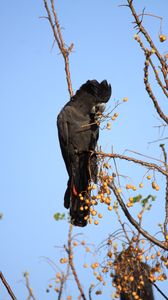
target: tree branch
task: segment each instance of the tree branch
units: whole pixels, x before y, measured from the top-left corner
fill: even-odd
[[[29,278],[29,274],[30,273],[26,272],[23,274],[25,278],[26,287],[29,293],[27,300],[31,300],[30,299],[36,300],[35,296],[34,296],[32,288],[30,287]]]
[[[168,226],[168,177],[166,177],[166,184],[165,199],[165,215],[164,230],[165,239],[166,239],[166,235],[168,234],[167,224]],[[167,154],[165,149],[164,144],[161,144],[160,146],[162,150],[164,158],[165,163],[165,167],[166,171],[168,171],[167,158]]]
[[[71,223],[70,226],[68,237],[68,248],[66,245],[64,246],[66,251],[68,255],[69,260],[69,264],[71,268],[74,278],[77,284],[78,288],[80,292],[80,294],[83,300],[86,300],[86,298],[81,285],[79,279],[74,265],[73,260],[72,245],[71,246],[72,238],[72,230],[73,226]]]
[[[54,5],[54,0],[51,0],[51,8],[54,19],[54,22],[47,2],[47,0],[44,0],[44,5],[47,12],[48,18],[49,21],[53,32],[54,37],[61,52],[64,59],[65,67],[66,78],[68,87],[68,89],[70,96],[73,96],[73,92],[72,88],[70,72],[69,65],[69,55],[72,51],[74,45],[73,44],[73,43],[67,48],[63,39],[57,15]]]
[[[96,152],[94,153],[98,155],[98,156],[114,158],[117,158],[125,160],[136,163],[137,164],[141,165],[150,169],[156,170],[164,175],[168,177],[168,171],[167,171],[163,169],[159,166],[157,164],[151,163],[137,159],[123,155],[114,153],[109,154],[102,152]]]
[[[168,118],[163,112],[160,107],[156,98],[153,92],[149,83],[149,71],[148,73],[149,65],[149,57],[150,53],[146,53],[146,57],[144,71],[144,82],[146,89],[146,90],[152,101],[158,114],[162,119],[163,120],[164,120],[167,125],[168,123]]]
[[[108,183],[108,185],[112,190],[115,195],[117,200],[125,215],[130,222],[138,231],[139,232],[150,241],[156,245],[160,247],[165,250],[168,250],[168,245],[164,242],[162,242],[158,240],[152,236],[146,231],[141,227],[139,225],[136,220],[132,217],[125,205],[116,186],[115,186],[114,182],[110,182],[112,183]]]
[[[17,300],[17,299],[14,294],[11,288],[5,278],[2,272],[0,270],[0,278],[2,282],[6,288],[8,292],[8,293],[10,296],[12,300]]]

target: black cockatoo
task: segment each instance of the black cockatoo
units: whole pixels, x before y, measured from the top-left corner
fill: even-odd
[[[96,155],[91,153],[95,149],[99,135],[99,127],[96,123],[99,114],[103,112],[105,108],[105,104],[109,99],[111,95],[111,85],[105,80],[100,83],[96,80],[89,80],[84,84],[83,84],[77,92],[63,108],[57,118],[57,123],[60,146],[65,163],[69,178],[64,198],[64,205],[66,208],[70,208],[71,223],[74,225],[84,227],[87,223],[88,210],[81,210],[81,202],[79,197],[82,193],[83,199],[83,207],[85,202],[87,189],[90,181],[96,182],[97,174],[97,160]]]

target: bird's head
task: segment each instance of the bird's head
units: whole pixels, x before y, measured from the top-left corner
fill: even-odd
[[[83,84],[73,97],[70,99],[74,102],[79,106],[80,106],[80,109],[88,113],[95,114],[101,114],[105,109],[105,103],[107,103],[111,96],[111,85],[105,80],[99,83],[97,80],[89,80],[84,84]]]
[[[79,91],[86,92],[94,97],[96,99],[93,99],[94,104],[99,103],[107,103],[111,96],[111,86],[112,85],[108,84],[107,80],[103,80],[103,81],[99,83],[97,80],[89,80],[84,84],[82,85]]]

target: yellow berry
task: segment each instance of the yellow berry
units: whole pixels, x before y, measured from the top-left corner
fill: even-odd
[[[129,202],[128,201],[126,205],[128,208],[133,206],[133,203]]]
[[[143,188],[144,186],[143,182],[142,184],[141,182],[139,185],[140,188]]]
[[[129,279],[131,282],[134,281],[134,276],[132,274]]]
[[[97,221],[96,219],[94,222],[95,225],[98,225],[99,223],[98,219]]]
[[[112,206],[109,205],[108,208],[109,212],[110,211],[112,210]]]
[[[157,191],[161,190],[160,189],[159,185],[156,185],[155,190]]]
[[[59,278],[61,278],[61,274],[58,272],[57,274],[56,272],[56,277]]]
[[[92,212],[91,210],[91,215],[94,216],[96,216],[97,212],[98,211],[93,210]]]
[[[139,220],[140,219],[142,219],[142,214],[140,212],[138,215]]]
[[[157,184],[155,184],[157,183],[153,181],[152,184],[152,188],[155,189],[156,189]]]
[[[109,122],[108,121],[107,126],[106,128],[110,130],[111,128],[111,123]]]
[[[166,41],[167,38],[166,35],[160,34],[159,36],[160,42],[162,42]]]
[[[89,218],[89,224],[92,224],[92,218]]]
[[[148,175],[147,178],[149,181],[151,179],[151,175]]]
[[[107,254],[108,257],[111,258],[112,258],[113,254],[110,250]]]
[[[127,102],[128,101],[128,97],[124,97],[123,100],[123,102]]]
[[[105,202],[108,206],[111,202],[111,201],[108,197],[105,199]]]

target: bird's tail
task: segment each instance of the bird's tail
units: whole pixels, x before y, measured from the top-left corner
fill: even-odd
[[[89,213],[89,207],[86,200],[87,200],[88,184],[89,186],[90,176],[88,162],[88,160],[89,154],[84,152],[77,155],[75,165],[74,172],[72,169],[72,173],[71,194],[70,209],[71,223],[74,225],[82,227],[86,226]],[[75,167],[78,166],[78,168]]]
[[[72,175],[69,180],[67,189],[65,193],[64,200],[64,206],[67,208],[71,207],[70,208],[71,223],[74,225],[78,226],[83,227],[87,225],[87,221],[89,217],[89,193],[88,188],[90,181],[91,180],[95,182],[96,182],[97,176],[97,159],[95,155],[93,155],[89,157],[90,153],[82,153],[77,156],[78,161],[77,162],[76,160],[74,172],[72,169]],[[78,165],[78,168],[76,168],[76,165]]]
[[[89,208],[86,203],[86,196],[85,196],[73,195],[71,199],[70,214],[71,219],[71,223],[76,226],[83,227],[87,225],[87,221],[89,216]],[[81,197],[84,197],[83,198],[83,200],[81,200]]]

